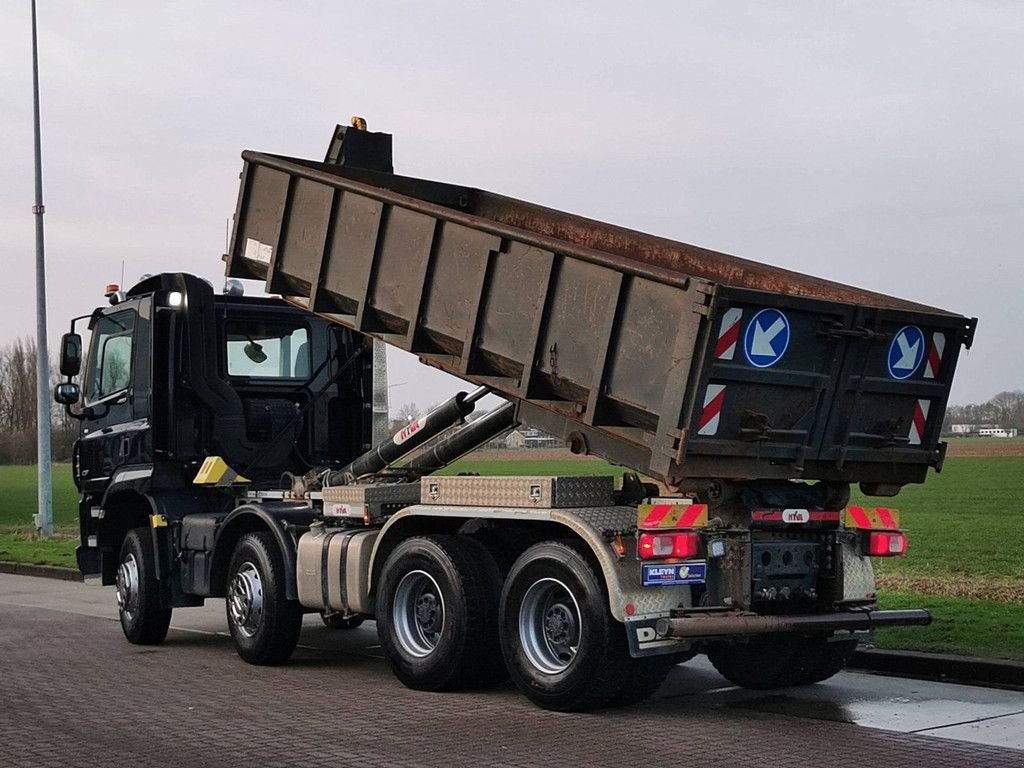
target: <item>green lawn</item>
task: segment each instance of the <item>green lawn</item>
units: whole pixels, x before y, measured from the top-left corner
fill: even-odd
[[[11,526],[32,528],[32,517],[37,508],[37,471],[35,466],[0,466],[0,528]],[[58,464],[53,467],[52,477],[54,522],[56,526],[72,526],[77,528],[78,520],[78,492],[73,483],[70,465]]]
[[[929,596],[904,592],[883,592],[880,596],[880,606],[887,609],[924,608],[932,612],[935,621],[928,627],[903,627],[881,629],[875,635],[873,644],[882,648],[951,653],[974,656],[1023,660],[1024,656],[1024,605],[989,601]]]
[[[876,560],[878,573],[908,576],[926,576],[956,579],[983,577],[1018,580],[1024,580],[1024,457],[990,458],[959,457],[948,459],[942,473],[930,475],[926,484],[905,487],[894,499],[882,499],[855,494],[851,503],[869,506],[890,506],[901,510],[901,524],[910,539],[906,557]]]
[[[29,531],[6,530],[0,532],[0,561],[5,561],[76,568],[75,550],[79,542],[77,531],[71,532],[62,531],[53,539],[42,539]]]

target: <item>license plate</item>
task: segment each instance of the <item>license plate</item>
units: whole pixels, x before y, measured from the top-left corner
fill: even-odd
[[[699,584],[706,582],[706,562],[697,563],[665,564],[642,564],[642,580],[643,586],[653,586]]]

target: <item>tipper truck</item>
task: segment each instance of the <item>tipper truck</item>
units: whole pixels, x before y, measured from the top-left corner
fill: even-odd
[[[908,542],[888,498],[942,466],[941,425],[959,352],[972,344],[975,319],[568,214],[481,190],[394,174],[391,135],[338,126],[323,162],[245,151],[223,293],[182,272],[148,276],[126,291],[108,285],[109,304],[74,322],[62,341],[57,398],[81,423],[72,469],[81,495],[78,564],[85,577],[115,587],[121,624],[130,643],[162,642],[174,610],[222,596],[237,653],[250,664],[283,664],[296,646],[304,614],[315,613],[339,631],[373,619],[389,666],[407,687],[437,691],[486,685],[509,676],[527,697],[545,709],[581,710],[635,703],[657,689],[673,666],[700,652],[733,684],[764,689],[823,681],[847,664],[859,640],[881,627],[929,623],[926,610],[879,610],[871,559],[904,555]],[[576,454],[597,456],[627,468],[618,482],[610,476],[441,476],[436,471],[522,423],[558,436]],[[374,340],[395,346],[472,385],[377,445],[371,439]],[[264,281],[268,297],[245,297],[240,279]],[[479,419],[468,418],[487,394],[505,401]],[[851,483],[880,505],[850,505]],[[75,322],[87,322],[91,342],[86,354]]]

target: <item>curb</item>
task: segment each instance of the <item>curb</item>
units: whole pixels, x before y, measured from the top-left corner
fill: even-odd
[[[947,654],[871,649],[857,649],[848,667],[895,676],[988,687],[1024,689],[1024,662]]]
[[[10,561],[0,561],[0,573],[48,578],[67,581],[82,582],[83,578],[81,574],[77,569],[54,566],[30,564]]]

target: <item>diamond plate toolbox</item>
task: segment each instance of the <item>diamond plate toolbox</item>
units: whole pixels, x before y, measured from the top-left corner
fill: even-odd
[[[609,476],[579,477],[426,477],[421,480],[421,503],[431,505],[466,506],[558,508],[593,507],[611,505],[613,501],[613,479]]]
[[[420,497],[419,485],[413,483],[374,486],[357,485],[325,487],[323,491],[324,514],[331,517],[363,518],[367,513],[375,518],[381,515],[389,515],[404,507],[417,503]]]

